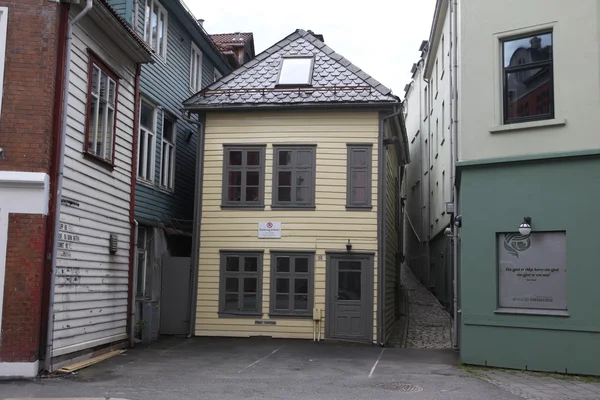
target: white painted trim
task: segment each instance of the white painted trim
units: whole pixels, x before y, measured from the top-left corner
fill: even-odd
[[[3,92],[4,72],[5,63],[6,47],[7,30],[8,16],[8,7],[0,7],[0,117],[1,119],[2,105]]]
[[[0,362],[0,378],[33,378],[37,376],[39,371],[39,361],[37,360],[34,362],[17,362],[13,363],[7,362]]]
[[[533,121],[529,122],[516,123],[496,126],[489,128],[490,133],[507,132],[521,130],[539,128],[557,126],[564,126],[567,122],[565,118],[557,118],[553,119]]]
[[[12,171],[0,171],[0,188],[20,188],[43,189],[47,189],[49,185],[49,178],[47,174],[43,173],[24,172]]]

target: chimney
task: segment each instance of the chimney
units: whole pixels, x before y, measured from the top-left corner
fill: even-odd
[[[235,39],[233,40],[238,41],[242,41],[241,34],[241,32],[235,32]]]
[[[205,20],[203,19],[198,19],[197,22],[202,28],[203,26],[203,24]]]
[[[317,34],[312,31],[313,30],[308,30],[307,32],[319,40],[324,43],[324,38],[322,34]]]
[[[538,50],[542,49],[541,48],[541,45],[542,39],[536,36],[531,39],[530,38],[530,42],[531,48]]]

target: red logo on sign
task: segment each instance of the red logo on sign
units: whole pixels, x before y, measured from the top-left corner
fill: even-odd
[[[274,225],[270,222],[268,222],[267,225],[268,228],[272,228],[273,226]]]

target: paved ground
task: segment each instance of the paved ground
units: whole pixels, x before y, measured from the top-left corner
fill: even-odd
[[[553,374],[514,371],[510,370],[484,369],[476,368],[478,369],[467,368],[466,370],[479,377],[522,398],[532,400],[596,400],[600,399],[600,380],[595,379]]]
[[[403,265],[401,272],[401,281],[407,293],[409,307],[408,308],[408,331],[406,341],[406,348],[452,348],[452,320],[450,316],[431,292],[424,287],[416,278],[408,266]]]
[[[460,400],[473,399],[514,400],[518,397],[474,375],[456,368],[457,354],[452,350],[383,349],[376,346],[307,341],[275,340],[265,338],[247,339],[194,338],[190,339],[166,339],[147,348],[137,347],[124,354],[83,370],[74,376],[33,381],[0,382],[0,398],[87,398],[162,399],[326,399],[362,400],[367,399]],[[410,393],[396,391],[400,384],[415,385],[417,391]]]

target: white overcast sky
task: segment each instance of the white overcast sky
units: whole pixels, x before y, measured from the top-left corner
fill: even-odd
[[[276,0],[220,0],[216,1],[184,0],[196,17],[205,20],[204,26],[208,33],[253,32],[254,36],[256,55],[299,28],[313,31],[324,36],[326,44],[385,85],[392,88],[394,94],[402,98],[404,85],[410,82],[410,68],[419,58],[418,48],[422,40],[428,39],[436,0],[369,0],[365,1],[317,0],[292,1]]]

